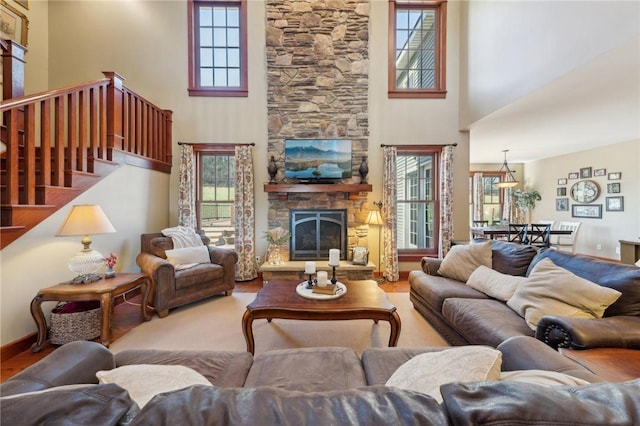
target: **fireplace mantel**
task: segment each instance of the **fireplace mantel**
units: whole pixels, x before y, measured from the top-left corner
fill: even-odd
[[[372,184],[287,184],[277,183],[275,184],[264,184],[264,192],[271,193],[277,193],[280,200],[286,200],[289,193],[346,193],[351,200],[352,197],[357,197],[357,194],[361,192],[372,192]]]

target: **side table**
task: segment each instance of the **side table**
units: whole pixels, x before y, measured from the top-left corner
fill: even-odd
[[[47,323],[41,305],[45,301],[89,301],[96,300],[101,302],[102,318],[100,339],[103,346],[109,346],[111,337],[111,324],[112,302],[115,297],[140,287],[142,296],[141,307],[143,319],[148,322],[152,317],[147,313],[147,305],[150,286],[150,280],[145,274],[137,273],[118,273],[115,277],[107,279],[103,278],[97,281],[86,284],[74,284],[67,282],[41,289],[31,302],[30,310],[38,329],[37,341],[32,346],[31,350],[35,353],[40,351],[47,337]]]

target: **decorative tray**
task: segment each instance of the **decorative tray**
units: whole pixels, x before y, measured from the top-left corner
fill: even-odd
[[[343,296],[347,292],[347,288],[344,284],[340,282],[336,282],[337,290],[335,294],[331,295],[327,294],[315,293],[310,289],[306,289],[307,283],[306,281],[301,283],[296,286],[296,290],[297,294],[305,298],[319,300],[326,300],[335,299]]]

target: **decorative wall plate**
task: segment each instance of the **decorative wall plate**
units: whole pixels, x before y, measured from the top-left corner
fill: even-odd
[[[600,189],[598,184],[594,181],[590,180],[583,180],[578,182],[577,182],[571,187],[570,194],[572,199],[577,202],[582,203],[588,203],[592,202],[597,199],[600,193]]]

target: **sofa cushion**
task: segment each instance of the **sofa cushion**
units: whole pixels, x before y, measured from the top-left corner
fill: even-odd
[[[409,283],[412,291],[418,293],[436,312],[441,312],[443,303],[446,299],[454,297],[465,298],[488,299],[487,295],[468,286],[462,282],[448,278],[430,275],[420,271],[412,271],[409,275]]]
[[[630,265],[626,265],[592,258],[588,256],[573,254],[551,249],[541,251],[533,260],[530,267],[530,271],[542,259],[549,258],[557,265],[568,270],[576,275],[605,287],[615,289],[623,294],[605,310],[603,317],[622,315],[640,315],[640,268]]]
[[[485,266],[480,266],[473,272],[466,283],[470,287],[482,292],[493,298],[503,301],[507,301],[514,293],[519,283],[527,279],[523,276],[515,276],[501,273]]]
[[[148,404],[133,421],[131,426],[164,424],[173,425],[302,425],[311,426],[344,425],[448,425],[446,415],[438,403],[427,395],[382,386],[322,392],[308,392],[290,391],[274,387],[246,388],[209,388],[195,386],[183,390],[157,396]]]
[[[449,349],[448,345],[447,347],[379,347],[365,349],[362,353],[361,360],[368,385],[384,385],[398,368],[406,362],[417,355],[429,352],[434,352]]]
[[[535,425],[628,425],[640,425],[640,380],[621,383],[600,383],[577,387],[560,386],[556,387],[546,387],[528,383],[504,382],[449,383],[442,386],[441,391],[444,398],[444,404],[451,420],[451,424],[496,425],[500,424]]]
[[[500,373],[500,381],[511,381],[535,384],[542,386],[558,386],[562,385],[567,386],[582,386],[590,383],[587,381],[564,373],[535,369],[529,370],[519,370],[504,372]]]
[[[420,354],[412,358],[400,366],[392,375],[386,383],[387,386],[392,386],[407,390],[411,390],[429,395],[441,403],[442,397],[439,390],[441,385],[445,383],[456,382],[495,380],[500,379],[501,352],[485,346],[461,346],[440,351]]]
[[[442,314],[448,323],[471,344],[480,344],[495,347],[508,338],[515,336],[534,336],[534,332],[529,328],[523,319],[503,302],[493,299],[450,298],[443,303]]]
[[[180,365],[134,364],[120,367],[110,370],[97,371],[96,375],[101,384],[113,383],[127,390],[130,396],[141,408],[157,394],[176,390],[195,385],[201,385],[212,386],[210,382],[203,376],[190,368]]]
[[[538,251],[535,247],[529,245],[510,242],[497,240],[491,240],[492,244],[492,269],[504,274],[516,276],[525,276],[532,260],[537,255]]]
[[[554,264],[549,258],[541,260],[535,265],[526,281],[519,285],[511,299],[507,300],[507,305],[513,309],[526,320],[527,323],[534,331],[540,318],[545,315],[553,315],[580,318],[600,318],[606,308],[614,302],[620,296],[620,292],[597,284],[577,276],[565,269]]]
[[[9,399],[1,398],[2,424],[16,425],[108,425],[127,424],[131,417],[136,414],[138,408],[134,401],[130,398],[126,390],[114,384],[106,385],[93,385],[78,387],[66,387],[51,390],[45,394],[36,392],[13,396]]]
[[[196,371],[205,377],[212,384],[219,387],[240,387],[244,385],[245,379],[253,362],[253,356],[247,351],[225,351],[163,350],[142,349],[138,350],[126,350],[115,354],[116,366],[136,364],[183,365]]]
[[[165,252],[168,261],[178,269],[185,268],[203,263],[210,263],[209,251],[207,247],[203,245],[195,247],[189,247],[167,250]]]
[[[458,245],[452,246],[450,251],[445,256],[437,272],[439,275],[463,282],[466,282],[470,275],[478,266],[483,265],[488,267],[492,267],[492,258],[491,241],[482,242],[463,245]]]
[[[209,263],[205,263],[203,264],[198,264],[187,269],[176,270],[176,282],[175,284],[176,290],[187,288],[193,286],[201,286],[207,283],[212,283],[216,280],[224,278],[224,269],[221,265]]]
[[[359,357],[353,349],[346,348],[322,347],[320,348],[301,348],[278,350],[272,350],[256,355],[253,363],[245,382],[245,387],[272,386],[292,390],[311,392],[357,388],[366,385],[366,381]]]

